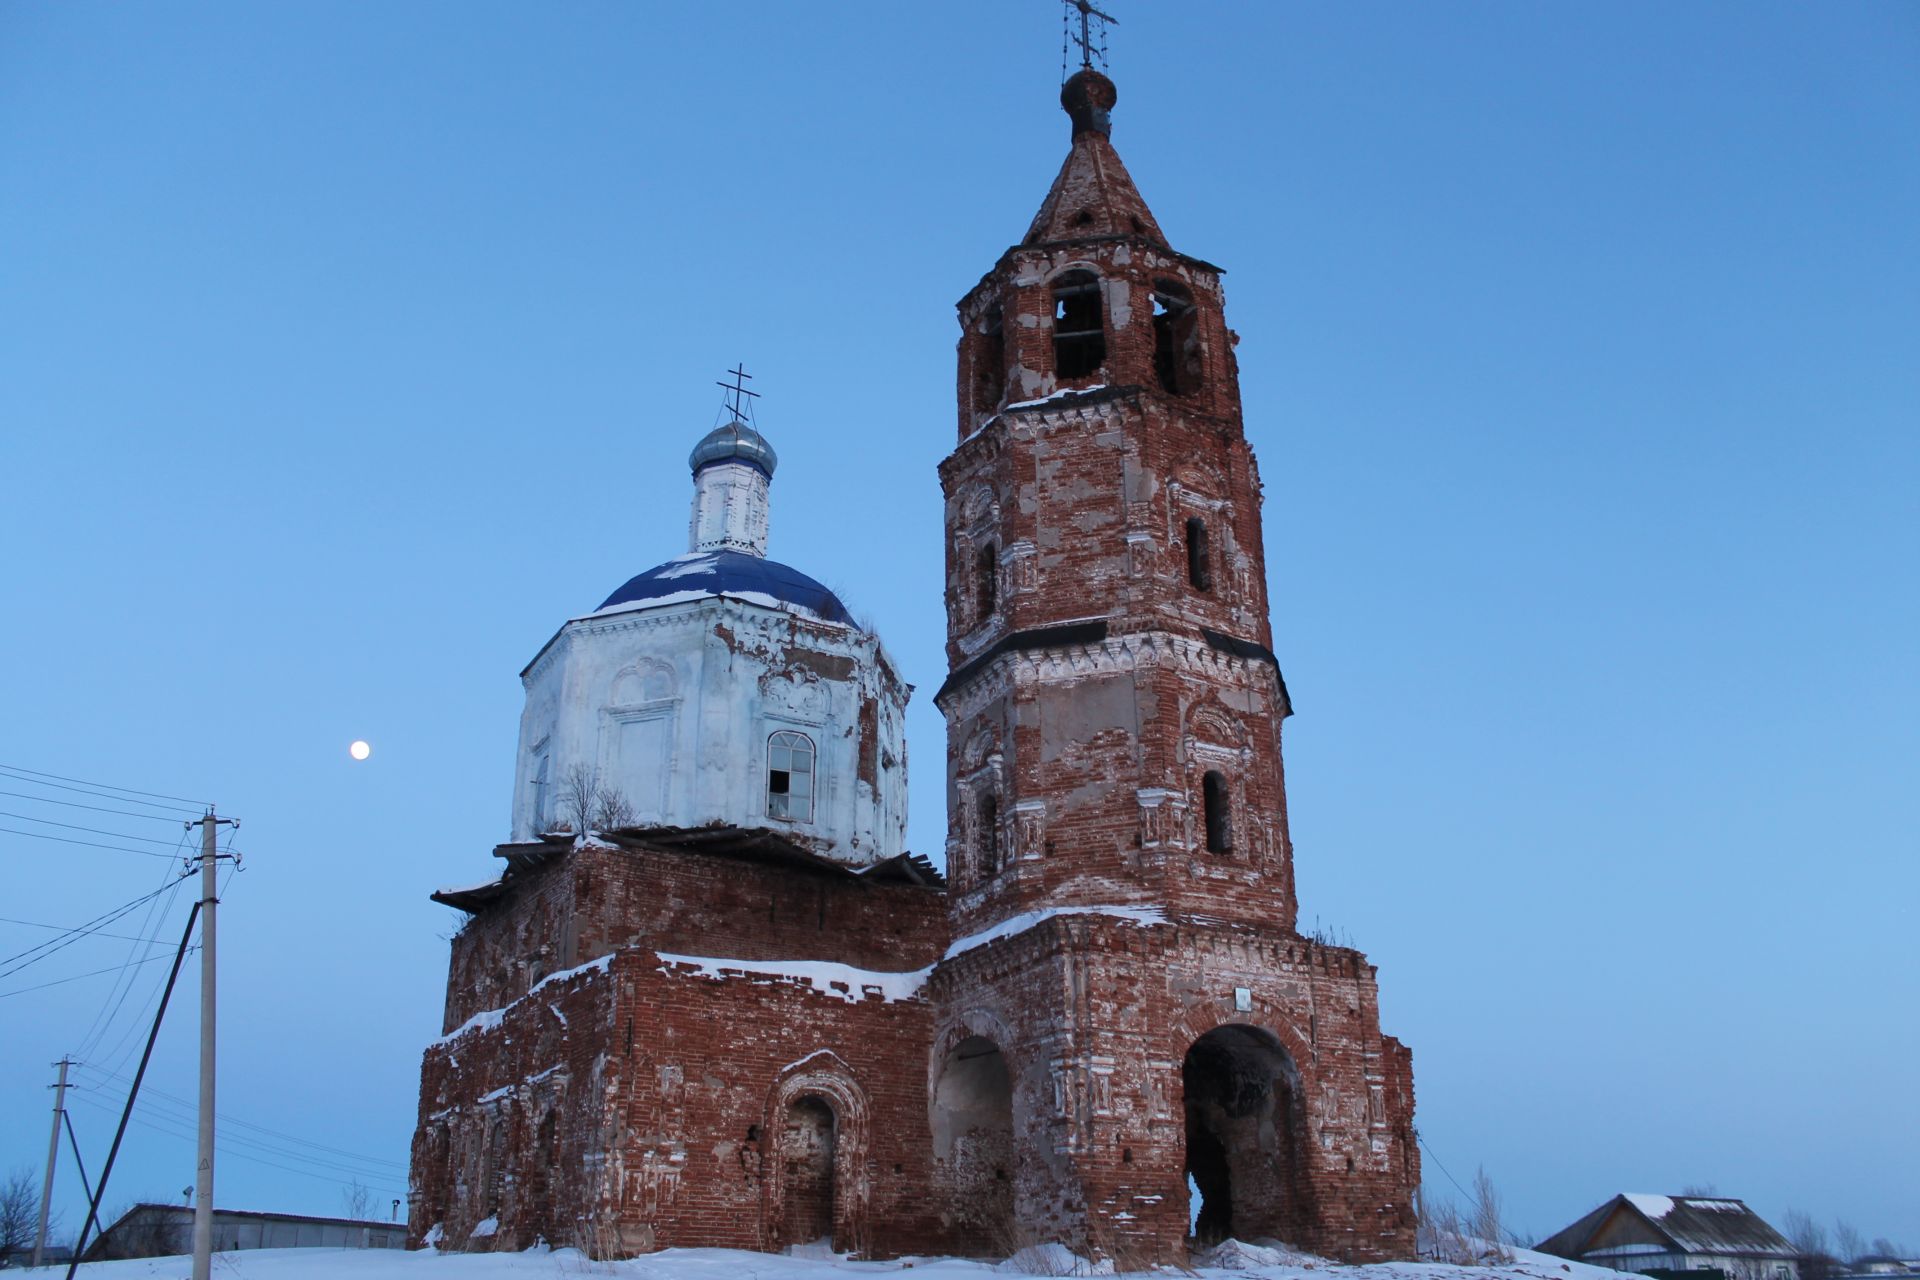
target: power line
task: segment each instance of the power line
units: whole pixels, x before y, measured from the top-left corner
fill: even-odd
[[[65,843],[171,860],[174,855],[158,853],[147,850],[129,848],[125,846],[104,844],[97,842],[76,839],[38,832],[25,831],[0,827],[0,832]]]
[[[72,931],[68,927],[8,917],[0,917],[0,923],[68,932]],[[132,941],[133,942],[158,944],[157,940],[133,935],[100,932],[96,931],[91,936],[107,939]]]
[[[54,953],[115,921],[166,890],[167,886],[163,885],[149,893],[99,916],[57,938],[49,940],[0,961],[0,966],[13,966],[0,969],[0,978],[4,978]]]
[[[0,766],[0,776],[12,781],[105,799],[111,799],[123,804],[141,805],[151,809],[166,810],[181,814],[192,814],[198,810],[180,806],[139,799],[133,796],[83,787],[72,786],[8,772]]]
[[[107,966],[109,967],[37,985],[0,992],[0,999],[69,983],[102,974],[119,971],[125,966]],[[168,958],[163,953],[131,962],[136,965],[149,963],[153,960]]]
[[[97,806],[40,795],[0,790],[0,795],[29,799],[39,803],[51,804],[160,821],[171,823],[180,821],[173,816]]]
[[[130,965],[137,953],[130,947],[123,968],[123,975],[112,984],[82,1039],[77,1057],[89,1058],[111,1029],[113,1022],[134,990],[137,980]],[[162,922],[169,917],[185,876],[175,876],[169,871],[172,887],[164,900],[156,898],[150,903],[139,930],[155,945],[163,945],[155,932],[156,914]],[[147,999],[142,1002],[141,1013],[115,1043],[112,1052],[118,1052],[146,1020],[144,1011],[158,992],[157,981]],[[179,840],[184,845],[189,831],[183,827]],[[162,887],[169,882],[164,878]]]
[[[220,1140],[216,1145],[221,1154],[250,1161],[284,1171],[339,1185],[343,1174],[351,1178],[363,1178],[366,1172],[340,1168],[324,1172],[317,1166],[302,1168],[292,1164],[284,1164],[249,1151],[236,1149],[227,1143],[231,1140]],[[178,1121],[168,1123],[168,1117],[134,1114],[133,1122],[160,1134],[187,1142],[195,1141],[195,1135],[183,1131]],[[113,1115],[113,1108],[79,1094],[74,1100]],[[369,1189],[391,1192],[401,1189],[388,1182],[373,1186]],[[280,1152],[286,1159],[299,1159],[295,1155]]]
[[[391,1166],[402,1169],[408,1167],[406,1162],[371,1156],[310,1141],[296,1135],[251,1122],[223,1112],[215,1112],[218,1118],[227,1123],[245,1128],[301,1146],[362,1163]],[[143,1087],[143,1098],[152,1097],[186,1111],[194,1111],[196,1103],[148,1085]],[[117,1083],[129,1083],[126,1077],[117,1073],[104,1073]],[[86,1071],[85,1064],[75,1064]],[[296,1153],[285,1153],[291,1157]]]
[[[33,775],[40,778],[56,779],[60,781],[124,792],[132,795],[179,801],[185,804],[202,808],[210,806],[205,802],[187,798],[123,787],[112,784],[68,777],[1,763],[0,770]]]
[[[152,837],[142,836],[105,829],[101,829],[60,822],[29,815],[0,811],[0,817],[4,817],[30,821],[62,828],[112,836],[122,839],[133,840],[173,847],[178,842]]]

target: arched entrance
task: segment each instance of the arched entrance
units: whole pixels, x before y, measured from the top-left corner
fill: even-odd
[[[997,1043],[975,1034],[960,1041],[945,1057],[933,1094],[932,1123],[936,1159],[944,1165],[951,1196],[950,1216],[960,1250],[978,1256],[1005,1253],[1013,1236],[1014,1150],[1011,1077]]]
[[[1186,1054],[1182,1069],[1185,1099],[1186,1171],[1197,1198],[1193,1231],[1197,1244],[1208,1245],[1224,1239],[1295,1238],[1301,1206],[1297,1202],[1298,1135],[1303,1132],[1302,1101],[1298,1070],[1275,1036],[1256,1027],[1233,1024],[1216,1028],[1197,1039]]]
[[[784,1185],[782,1239],[787,1246],[825,1241],[830,1244],[834,1233],[836,1118],[831,1105],[816,1094],[807,1094],[794,1098],[784,1110],[778,1148]]]

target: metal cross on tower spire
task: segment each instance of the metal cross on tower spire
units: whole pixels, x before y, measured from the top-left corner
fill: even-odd
[[[1082,68],[1092,69],[1096,55],[1102,67],[1107,65],[1106,42],[1106,25],[1117,24],[1117,20],[1095,7],[1091,0],[1064,0],[1063,21],[1069,42],[1079,46],[1082,56]],[[1073,32],[1073,19],[1076,12],[1078,16],[1078,33]],[[1063,44],[1063,64],[1066,59]]]
[[[751,415],[751,398],[758,398],[759,393],[745,389],[744,382],[753,377],[744,372],[744,362],[738,362],[734,370],[728,371],[734,380],[730,383],[723,381],[715,382],[727,393],[725,406],[735,423],[746,423]]]

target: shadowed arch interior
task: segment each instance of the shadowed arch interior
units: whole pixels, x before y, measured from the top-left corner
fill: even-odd
[[[943,1164],[951,1197],[948,1213],[966,1252],[979,1256],[1000,1252],[1012,1233],[1014,1156],[1011,1078],[1003,1055],[993,1041],[977,1035],[962,1040],[944,1059],[934,1091],[932,1114],[935,1158]]]
[[[787,1246],[832,1240],[834,1229],[835,1192],[834,1175],[837,1123],[831,1104],[817,1095],[807,1094],[796,1098],[786,1107],[779,1140],[784,1184],[784,1219],[781,1239]]]
[[[1302,1222],[1297,1183],[1300,1161],[1299,1135],[1304,1132],[1299,1076],[1295,1064],[1271,1033],[1245,1025],[1226,1025],[1202,1035],[1187,1052],[1182,1070],[1185,1101],[1186,1171],[1198,1203],[1193,1234],[1202,1245],[1231,1237],[1247,1240],[1261,1238],[1294,1239]]]

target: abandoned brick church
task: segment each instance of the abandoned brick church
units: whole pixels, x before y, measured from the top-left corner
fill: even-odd
[[[773,446],[739,415],[697,444],[690,547],[563,626],[526,669],[512,836],[495,880],[433,895],[470,916],[453,943],[442,1037],[426,1050],[412,1157],[411,1240],[454,1248],[522,1248],[543,1239],[612,1254],[691,1245],[990,1255],[1049,1240],[1095,1255],[1182,1262],[1196,1241],[1273,1238],[1346,1260],[1412,1256],[1417,1175],[1410,1051],[1380,1031],[1374,970],[1360,953],[1299,934],[1280,751],[1289,698],[1271,647],[1258,472],[1242,428],[1237,369],[1217,268],[1172,249],[1108,139],[1114,84],[1088,67],[1064,85],[1072,148],[1030,227],[959,304],[957,444],[939,468],[946,513],[947,677],[933,698],[948,723],[946,874],[906,852],[904,710],[910,690],[883,646],[816,580],[766,557]]]

